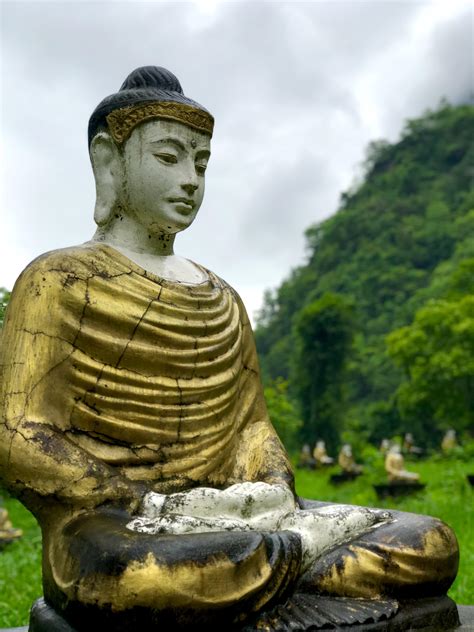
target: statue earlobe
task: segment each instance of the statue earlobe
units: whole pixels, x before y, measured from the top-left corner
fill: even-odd
[[[105,226],[113,216],[114,209],[119,205],[119,200],[121,173],[121,164],[119,151],[115,143],[111,137],[107,132],[100,132],[92,139],[90,150],[90,156],[96,184],[96,201],[94,215],[94,220],[99,227]]]

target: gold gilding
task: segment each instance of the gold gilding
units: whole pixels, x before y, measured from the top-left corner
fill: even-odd
[[[322,565],[309,581],[312,587],[319,591],[342,596],[368,598],[390,595],[399,595],[401,590],[405,596],[415,596],[427,586],[439,586],[441,591],[449,587],[457,573],[459,558],[459,552],[456,538],[452,530],[442,522],[432,517],[396,512],[396,520],[394,524],[383,527],[343,548],[339,556],[333,556],[329,564]]]
[[[49,254],[36,260],[21,276],[15,288],[5,324],[1,354],[4,375],[1,387],[2,421],[0,427],[2,476],[13,486],[40,494],[57,496],[80,507],[94,506],[108,499],[137,494],[131,487],[134,482],[145,483],[148,489],[169,492],[200,485],[223,487],[244,480],[293,481],[286,454],[269,420],[264,403],[253,339],[243,306],[231,288],[211,273],[207,282],[193,286],[159,280],[108,246],[97,244]]]
[[[98,605],[103,607],[112,602],[115,610],[124,610],[138,606],[158,609],[199,607],[203,608],[224,607],[240,600],[247,595],[262,589],[269,580],[273,571],[268,561],[263,542],[256,554],[237,567],[224,553],[202,566],[189,561],[186,565],[169,566],[158,563],[154,556],[150,553],[143,562],[131,562],[121,575],[102,575],[81,579],[73,594],[81,603]],[[72,577],[56,583],[67,593]]]
[[[126,141],[135,127],[140,123],[158,118],[171,120],[179,122],[212,136],[214,123],[214,119],[209,113],[186,104],[174,102],[152,102],[120,108],[112,111],[106,118],[110,133],[116,142],[120,144]]]

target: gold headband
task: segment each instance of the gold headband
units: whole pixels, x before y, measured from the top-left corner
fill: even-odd
[[[128,139],[133,129],[140,123],[157,118],[173,120],[182,123],[200,131],[210,134],[212,136],[214,121],[213,117],[208,113],[185,104],[174,102],[154,102],[150,103],[129,106],[115,110],[108,114],[106,118],[111,135],[118,144],[121,144]]]

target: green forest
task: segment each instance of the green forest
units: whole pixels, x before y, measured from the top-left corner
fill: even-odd
[[[256,338],[270,413],[283,440],[292,451],[302,442],[312,443],[323,438],[334,451],[342,440],[358,446],[410,432],[427,448],[438,446],[445,429],[452,428],[466,438],[474,429],[474,107],[466,105],[454,107],[444,102],[436,109],[406,123],[398,142],[375,141],[369,145],[363,165],[363,180],[341,195],[338,211],[328,219],[306,229],[307,261],[291,272],[276,290],[266,292],[263,306],[257,317]]]

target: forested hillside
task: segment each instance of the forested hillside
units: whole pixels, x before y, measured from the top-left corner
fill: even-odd
[[[294,270],[276,291],[266,293],[263,307],[257,319],[256,339],[267,390],[287,379],[288,397],[298,403],[303,424],[300,430],[301,439],[313,442],[320,436],[333,445],[343,437],[347,440],[376,440],[406,431],[414,432],[416,440],[434,444],[444,429],[473,430],[474,422],[474,106],[453,107],[444,103],[436,110],[406,124],[399,143],[375,142],[368,147],[362,184],[341,196],[340,207],[332,218],[307,228],[308,263]]]

